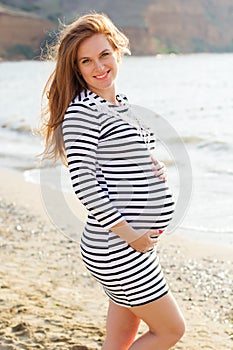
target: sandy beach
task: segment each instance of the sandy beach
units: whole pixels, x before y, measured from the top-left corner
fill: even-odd
[[[84,268],[80,256],[78,243],[65,236],[51,220],[42,200],[40,186],[25,182],[20,173],[1,169],[0,174],[0,265],[0,350],[32,350],[36,349],[57,350],[99,350],[104,339],[107,298],[100,287]],[[191,238],[192,233],[186,237],[178,230],[174,234],[162,237],[159,246],[160,261],[169,284],[186,318],[187,328],[186,334],[175,348],[182,350],[233,350],[233,297],[232,293],[233,259],[233,247],[214,242],[198,241]],[[77,210],[80,218],[85,219],[85,212],[73,195],[67,195],[68,200],[74,211]],[[71,226],[76,229],[77,237],[83,229],[78,220]],[[55,202],[57,215],[63,217],[62,207]],[[142,323],[139,335],[146,327]],[[63,231],[67,231],[63,219]]]

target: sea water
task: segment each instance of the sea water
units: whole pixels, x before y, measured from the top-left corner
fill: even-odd
[[[118,90],[126,94],[131,103],[155,112],[163,123],[163,132],[159,134],[159,125],[155,123],[154,127],[157,138],[155,157],[165,162],[168,168],[169,182],[179,203],[177,224],[184,233],[196,237],[233,242],[233,140],[232,136],[233,126],[233,54],[195,54],[191,55],[179,55],[140,57],[125,57],[121,65],[117,83]],[[72,190],[67,170],[59,164],[55,167],[50,163],[43,164],[42,169],[37,156],[43,149],[42,142],[35,132],[38,127],[41,103],[41,95],[46,81],[55,64],[48,62],[26,61],[24,62],[0,62],[0,167],[12,168],[23,172],[26,180],[39,183],[43,178],[43,185],[65,192],[71,192]]]

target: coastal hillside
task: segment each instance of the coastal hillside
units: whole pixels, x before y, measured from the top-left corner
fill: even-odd
[[[40,56],[40,47],[46,37],[46,33],[56,28],[56,25],[52,22],[48,20],[26,12],[20,11],[16,11],[4,8],[0,6],[0,60],[3,59],[13,60],[20,59],[31,59],[36,58]]]
[[[51,1],[43,0],[39,2],[35,0],[1,0],[0,5],[0,56],[7,59],[13,58],[27,53],[26,58],[30,58],[39,50],[40,46],[48,31],[56,30],[60,21],[67,23],[80,15],[89,11],[103,12],[109,15],[112,19],[130,38],[132,53],[138,55],[147,55],[159,53],[221,52],[233,52],[233,0],[143,0],[119,0],[115,1],[107,0],[98,1],[92,0],[69,0]]]

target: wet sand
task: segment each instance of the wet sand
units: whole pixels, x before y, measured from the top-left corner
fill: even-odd
[[[67,350],[99,350],[103,341],[105,332],[105,317],[107,309],[107,298],[100,287],[86,270],[81,261],[78,243],[65,236],[51,220],[48,209],[43,203],[39,186],[24,182],[21,174],[6,170],[0,170],[0,177],[0,280],[0,350],[30,349]],[[174,234],[162,237],[159,247],[160,261],[169,284],[186,318],[187,330],[185,336],[174,349],[191,350],[209,349],[218,350],[233,350],[233,297],[232,290],[233,262],[233,247],[217,243],[193,240],[183,236],[178,230]],[[71,194],[68,200],[84,221],[85,213]],[[73,229],[76,225],[77,240],[83,228],[79,221],[74,220]],[[147,327],[141,324],[139,335]],[[59,202],[54,204],[59,214]],[[64,216],[61,208],[60,216]],[[63,227],[64,233],[67,227]]]

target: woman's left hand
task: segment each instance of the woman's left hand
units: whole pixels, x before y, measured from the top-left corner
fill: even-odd
[[[152,169],[154,172],[155,176],[162,180],[166,182],[167,180],[167,169],[164,163],[157,160],[152,157],[151,157],[153,164],[154,165]]]

